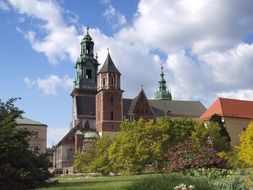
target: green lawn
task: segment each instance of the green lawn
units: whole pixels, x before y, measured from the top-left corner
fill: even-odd
[[[126,187],[130,185],[135,181],[144,177],[146,175],[133,175],[131,176],[124,176],[104,177],[89,177],[79,176],[81,177],[73,176],[75,177],[69,176],[55,178],[59,180],[59,184],[53,185],[49,187],[45,188],[40,188],[40,190],[124,190],[125,188]]]

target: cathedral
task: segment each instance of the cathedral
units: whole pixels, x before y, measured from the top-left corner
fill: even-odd
[[[123,98],[123,91],[121,88],[121,74],[114,63],[109,52],[104,63],[98,72],[98,68],[99,64],[97,58],[94,54],[94,43],[87,28],[87,32],[81,42],[81,50],[75,66],[76,72],[76,76],[73,89],[71,93],[72,101],[72,111],[73,117],[70,130],[54,148],[54,160],[53,162],[54,168],[61,168],[70,171],[75,153],[79,151],[85,151],[85,145],[104,135],[112,136],[119,131],[121,122],[125,119],[132,121],[141,118],[148,120],[158,118],[163,116],[167,116],[171,118],[184,118],[197,119],[205,112],[206,108],[202,105],[200,101],[186,101],[172,100],[172,96],[171,92],[167,90],[166,81],[164,78],[163,67],[161,67],[159,86],[154,99],[148,99],[143,88],[142,88],[135,98],[131,99],[127,98]]]

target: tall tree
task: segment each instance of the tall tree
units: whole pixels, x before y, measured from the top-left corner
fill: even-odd
[[[15,107],[14,103],[18,98],[12,98],[5,102],[0,101],[0,189],[23,189],[31,189],[36,187],[42,184],[47,179],[51,176],[48,170],[49,161],[47,160],[46,155],[42,155],[38,156],[34,155],[29,149],[29,142],[28,144],[30,134],[27,130],[17,129],[15,119],[22,116],[23,111],[19,110],[19,108]]]
[[[240,144],[238,148],[238,153],[240,161],[241,160],[251,167],[253,166],[253,122],[251,122],[246,130],[240,134]]]
[[[211,116],[210,121],[213,122],[217,123],[220,128],[220,135],[224,137],[230,142],[231,142],[231,139],[229,134],[225,126],[225,125],[224,121],[223,121],[221,116],[217,114],[215,114]]]

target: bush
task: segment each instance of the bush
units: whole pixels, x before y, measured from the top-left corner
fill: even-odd
[[[187,186],[192,185],[194,186],[196,190],[212,190],[215,188],[214,187],[211,183],[210,185],[207,179],[199,178],[195,178],[188,176],[184,176],[179,174],[175,174],[171,173],[172,174],[155,175],[143,178],[143,179],[136,182],[132,185],[128,187],[127,186],[127,190],[171,190],[175,187],[183,183]]]
[[[233,179],[222,179],[214,181],[213,183],[216,188],[216,189],[227,190],[249,190],[245,185],[242,180],[235,178],[231,178]]]
[[[214,179],[226,178],[231,176],[235,173],[231,170],[226,169],[212,168],[198,168],[196,169],[192,169],[187,171],[186,174],[191,176],[198,177],[207,177],[209,179],[216,180]]]
[[[180,144],[171,147],[168,152],[168,163],[165,167],[165,171],[175,171],[185,169],[204,167],[210,168],[211,167],[216,167],[220,168],[225,167],[225,163],[222,159],[217,156],[217,153],[213,148],[209,147],[198,147],[192,143],[188,141],[184,141],[183,143],[178,143]]]
[[[240,134],[240,144],[238,148],[238,151],[239,159],[246,163],[248,166],[252,167],[253,165],[253,122],[251,122],[246,130]]]

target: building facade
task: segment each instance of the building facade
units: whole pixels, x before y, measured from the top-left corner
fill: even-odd
[[[109,52],[104,63],[99,71],[97,57],[94,57],[94,44],[88,30],[81,43],[81,52],[76,63],[76,78],[74,82],[74,88],[71,94],[73,101],[73,119],[70,130],[60,142],[54,147],[54,168],[64,168],[70,170],[73,163],[74,154],[87,148],[88,143],[103,135],[107,135],[111,136],[120,131],[120,125],[124,119],[128,119],[131,121],[141,118],[146,120],[158,118],[164,116],[175,118],[190,118],[196,120],[203,114],[206,109],[199,101],[182,101],[172,100],[171,92],[167,90],[166,81],[164,78],[163,67],[161,67],[161,79],[159,82],[159,87],[155,94],[155,99],[148,99],[143,88],[140,91],[135,98],[131,99],[127,98],[123,98],[123,91],[121,88],[121,74],[114,63]]]
[[[46,151],[47,133],[47,125],[30,119],[25,117],[22,118],[18,118],[16,119],[17,127],[19,128],[26,129],[32,133],[31,137],[29,141],[29,144],[31,151],[37,154],[45,153]]]
[[[238,146],[240,142],[239,135],[239,134],[247,128],[249,124],[253,119],[253,101],[240,100],[234,99],[222,98],[218,98],[201,116],[199,120],[204,121],[209,121],[212,115],[217,114],[221,116],[225,126],[230,136],[231,140],[231,145],[234,146]]]

